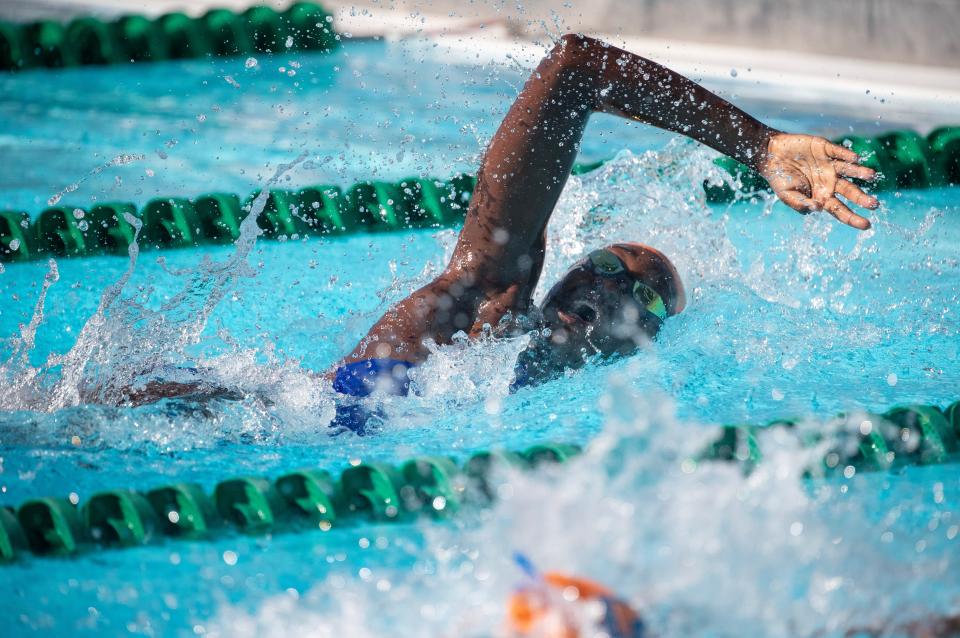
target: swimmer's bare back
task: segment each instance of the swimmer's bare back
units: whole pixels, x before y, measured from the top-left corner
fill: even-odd
[[[815,136],[786,134],[769,127],[694,82],[650,60],[589,37],[566,34],[533,72],[485,151],[472,200],[452,258],[441,275],[388,310],[340,365],[373,358],[389,358],[418,363],[427,357],[426,338],[445,345],[458,330],[477,335],[485,325],[496,326],[507,313],[526,314],[543,266],[547,224],[569,175],[590,115],[595,112],[609,113],[682,134],[746,164],[765,177],[781,201],[800,213],[823,210],[856,229],[870,228],[868,220],[852,212],[839,196],[861,207],[875,208],[879,203],[845,178],[873,179],[874,171],[860,165],[856,153]]]

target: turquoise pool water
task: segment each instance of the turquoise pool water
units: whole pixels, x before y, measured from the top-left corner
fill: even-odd
[[[616,239],[644,240],[671,255],[687,284],[689,309],[669,322],[650,352],[508,395],[509,369],[522,341],[447,345],[416,373],[421,396],[386,404],[388,420],[374,437],[328,436],[333,396],[309,371],[322,371],[350,348],[387,306],[438,272],[456,237],[450,230],[142,253],[134,264],[117,256],[4,265],[0,278],[0,440],[2,504],[15,504],[34,496],[151,487],[175,479],[210,485],[230,475],[272,474],[302,466],[343,467],[353,459],[398,461],[419,453],[465,455],[489,447],[519,448],[548,438],[592,444],[582,460],[553,474],[505,477],[499,506],[452,523],[343,529],[322,533],[161,545],[63,560],[30,560],[0,569],[0,607],[14,635],[490,635],[498,627],[504,596],[518,576],[508,563],[512,549],[528,552],[540,565],[587,574],[610,584],[643,608],[663,635],[842,635],[844,629],[959,609],[960,476],[954,465],[809,483],[799,478],[808,456],[788,441],[770,440],[772,458],[748,478],[732,467],[685,468],[675,461],[703,444],[711,425],[884,409],[895,403],[945,403],[959,398],[960,188],[887,193],[872,232],[862,234],[761,201],[708,208],[698,184],[711,172],[710,156],[691,143],[598,117],[584,142],[584,158],[617,157],[599,171],[571,180],[552,223],[545,287],[584,251]],[[0,78],[2,130],[0,203],[35,211],[60,192],[66,204],[218,190],[252,191],[282,164],[306,150],[308,159],[287,174],[293,183],[346,183],[375,174],[387,178],[471,169],[522,76],[521,69],[423,62],[423,47],[367,43],[348,46],[330,58],[233,60],[13,75]],[[77,397],[130,378],[149,365],[198,363],[249,398],[199,405],[174,401],[133,409],[92,405]],[[773,101],[746,105],[778,126],[821,133],[875,132],[875,112],[855,118],[814,113]],[[131,275],[100,318],[96,311],[128,270]],[[90,173],[121,153],[145,158]],[[36,310],[45,278],[51,283],[41,313]]]

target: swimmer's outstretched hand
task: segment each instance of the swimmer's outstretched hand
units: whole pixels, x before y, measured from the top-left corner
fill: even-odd
[[[846,178],[855,178],[869,181],[875,178],[875,170],[859,165],[859,156],[851,150],[820,137],[797,134],[775,134],[769,139],[766,157],[759,163],[758,170],[782,201],[795,210],[803,214],[824,209],[841,222],[857,229],[864,230],[871,228],[868,219],[855,213],[839,199],[840,196],[861,207],[875,209],[880,204],[875,197],[868,195]]]

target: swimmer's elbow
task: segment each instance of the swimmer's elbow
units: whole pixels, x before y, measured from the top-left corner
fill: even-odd
[[[560,37],[551,52],[550,57],[558,65],[565,68],[582,68],[589,67],[595,51],[602,43],[594,38],[574,33],[567,33]]]
[[[555,46],[538,70],[541,77],[559,80],[554,86],[568,98],[579,97],[584,98],[584,104],[591,110],[599,109],[598,96],[598,89],[602,73],[602,62],[603,56],[600,52],[606,45],[601,41],[579,34],[569,33],[560,37]]]

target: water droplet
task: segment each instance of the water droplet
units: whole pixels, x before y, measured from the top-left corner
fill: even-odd
[[[255,67],[258,65],[258,60],[254,57],[248,57],[245,62],[244,66],[248,69]]]
[[[737,77],[738,73],[736,69],[735,68],[731,68],[730,72],[730,76],[733,77]]]

